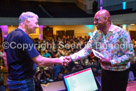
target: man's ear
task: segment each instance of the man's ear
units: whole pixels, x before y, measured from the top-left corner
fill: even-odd
[[[106,22],[108,21],[108,17],[106,17],[104,18]]]
[[[26,25],[28,22],[29,24],[29,20],[27,19],[24,21]]]

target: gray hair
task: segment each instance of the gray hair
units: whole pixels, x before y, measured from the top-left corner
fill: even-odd
[[[34,17],[38,19],[39,19],[38,15],[32,12],[28,11],[27,12],[23,12],[19,17],[19,24],[23,23],[26,19],[30,18],[34,18]]]

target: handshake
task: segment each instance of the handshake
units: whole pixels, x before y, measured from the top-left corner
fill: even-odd
[[[72,60],[70,56],[62,56],[58,59],[60,60],[60,64],[64,66],[67,66]]]

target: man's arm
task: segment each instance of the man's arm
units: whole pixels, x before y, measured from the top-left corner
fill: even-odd
[[[83,58],[89,55],[92,51],[93,45],[94,47],[94,42],[98,41],[96,40],[95,40],[97,36],[96,37],[97,31],[95,31],[92,35],[91,37],[84,48],[78,52],[73,54],[69,56],[64,56],[66,57],[62,60],[66,60],[69,64],[70,61],[78,60]]]
[[[134,53],[133,45],[129,34],[127,31],[124,31],[122,34],[121,38],[120,39],[120,47],[121,51],[124,55],[121,56],[117,58],[110,60],[111,64],[114,65],[120,65],[125,64],[130,61],[132,61],[135,54]]]
[[[92,35],[91,37],[84,48],[78,52],[71,55],[70,56],[72,60],[78,60],[83,58],[89,55],[92,51],[93,37]]]
[[[90,39],[89,41],[85,47],[81,50],[80,51],[69,56],[65,56],[63,60],[64,61],[66,61],[68,63],[72,61],[81,59],[87,56],[88,55],[92,52],[92,41]]]
[[[65,63],[65,60],[63,60],[60,58],[49,58],[43,57],[40,55],[37,56],[31,59],[38,65],[41,66],[49,66],[55,64],[67,65]]]
[[[2,56],[4,61],[5,66],[8,72],[7,60],[7,57],[6,52],[3,52]]]

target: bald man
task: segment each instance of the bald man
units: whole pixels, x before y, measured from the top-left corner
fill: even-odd
[[[99,56],[101,66],[102,70],[101,79],[102,87],[102,91],[126,91],[126,89],[128,81],[128,76],[130,65],[130,60],[131,62],[134,56],[134,52],[133,47],[129,33],[125,30],[111,23],[111,18],[110,13],[106,10],[104,9],[97,12],[94,17],[94,24],[97,28],[97,30],[93,32],[93,33],[87,44],[83,49],[78,52],[64,58],[64,59],[71,60],[71,61],[78,60],[85,57],[91,53],[93,49],[101,53],[104,56]]]

